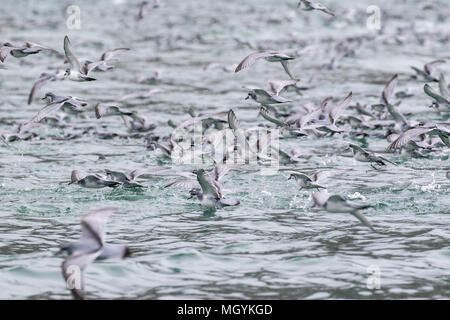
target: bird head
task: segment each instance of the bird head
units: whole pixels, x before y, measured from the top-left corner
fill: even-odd
[[[255,93],[252,91],[250,91],[246,97],[245,100],[248,100],[250,98],[254,100],[256,100],[256,98],[257,98]]]
[[[52,102],[54,100],[55,96],[53,93],[49,92],[48,91],[42,99],[43,100],[47,100],[48,102]]]
[[[197,196],[201,193],[201,190],[198,188],[194,188],[190,190],[190,197],[187,199],[190,199]]]

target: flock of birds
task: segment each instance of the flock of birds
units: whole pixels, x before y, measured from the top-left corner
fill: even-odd
[[[137,111],[125,108],[118,103],[98,103],[94,108],[96,118],[121,117],[131,135],[144,136],[148,150],[157,151],[159,156],[183,161],[190,152],[191,142],[187,147],[180,142],[186,135],[191,136],[196,128],[196,124],[201,123],[202,134],[195,143],[202,146],[200,152],[194,156],[202,157],[208,155],[215,159],[213,170],[197,169],[191,172],[173,172],[170,167],[157,166],[125,172],[107,170],[103,173],[92,173],[76,170],[72,171],[70,183],[86,188],[146,188],[141,180],[157,175],[175,175],[183,177],[168,184],[166,188],[179,187],[188,188],[190,198],[197,198],[202,205],[213,210],[240,204],[240,200],[227,196],[221,181],[229,170],[239,170],[245,166],[245,154],[243,163],[232,162],[237,151],[246,149],[254,153],[259,164],[263,166],[270,162],[274,153],[283,165],[278,172],[295,181],[301,190],[311,190],[315,206],[330,212],[349,213],[374,232],[374,227],[360,211],[372,206],[352,202],[337,194],[329,194],[326,185],[326,178],[342,172],[338,170],[328,170],[307,174],[294,167],[303,155],[272,148],[270,155],[249,144],[246,128],[242,128],[234,111],[205,114],[196,114],[193,109],[189,110],[190,118],[178,124],[169,119],[168,126],[173,127],[173,134],[161,138],[151,133],[156,126]],[[350,137],[359,138],[376,134],[389,142],[385,152],[414,157],[424,157],[428,154],[449,146],[450,122],[423,122],[410,119],[399,111],[398,105],[409,96],[408,92],[396,91],[398,75],[393,75],[381,92],[379,102],[371,105],[351,105],[353,94],[349,93],[337,102],[331,97],[326,97],[318,107],[311,103],[306,103],[288,114],[278,111],[276,105],[295,102],[282,96],[285,91],[291,90],[300,94],[306,88],[299,86],[300,81],[289,68],[289,62],[297,57],[278,51],[264,50],[251,53],[238,64],[233,72],[241,72],[262,60],[281,64],[289,79],[269,81],[267,88],[250,88],[246,99],[253,99],[259,106],[259,115],[267,121],[266,130],[278,129],[282,138],[300,139],[305,136],[326,137],[349,132],[342,127],[350,125]],[[43,73],[33,85],[28,97],[28,104],[32,103],[48,82],[68,80],[79,82],[95,81],[93,72],[105,72],[114,68],[112,61],[116,55],[126,53],[130,48],[117,48],[103,52],[98,60],[79,60],[67,35],[63,40],[64,55],[51,48],[32,42],[16,45],[6,42],[0,46],[0,62],[5,63],[8,57],[21,58],[47,51],[65,60],[66,69],[58,69],[52,73]],[[65,281],[71,280],[70,266],[78,266],[81,272],[96,259],[123,259],[131,253],[127,246],[110,244],[105,242],[105,229],[108,216],[114,212],[116,208],[103,208],[89,213],[81,219],[82,234],[79,241],[66,244],[60,249],[69,255],[62,264],[62,271]],[[37,136],[33,129],[42,125],[59,126],[70,116],[82,117],[90,104],[85,99],[71,96],[60,96],[48,91],[42,98],[48,103],[27,122],[19,124],[12,132],[1,132],[0,138],[6,146],[18,140],[28,140]],[[436,68],[445,60],[435,60],[424,65],[423,69],[412,67],[416,74],[412,77],[424,83],[423,91],[431,100],[430,110],[441,113],[450,112],[450,86],[442,73],[436,74]],[[354,143],[348,143],[348,148],[356,161],[366,162],[375,170],[380,170],[384,167],[398,164],[386,156],[369,151]],[[226,146],[225,152],[218,157],[214,152],[219,147],[221,134],[226,130],[231,130],[237,145]],[[321,4],[305,0],[301,0],[298,5],[304,11],[318,10],[335,18],[334,13]],[[143,1],[140,7],[137,20],[143,19],[147,9],[159,7],[159,1]],[[159,90],[153,89],[144,94],[133,94],[122,97],[119,102],[148,98]],[[80,286],[69,286],[74,299],[84,299],[84,279]],[[450,180],[450,171],[447,176]]]

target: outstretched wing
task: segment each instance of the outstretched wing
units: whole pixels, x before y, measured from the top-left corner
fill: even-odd
[[[64,98],[64,99],[53,102],[49,104],[39,111],[30,121],[31,122],[39,122],[46,117],[51,113],[60,108],[69,98]]]
[[[69,38],[66,36],[65,35],[64,42],[64,50],[66,58],[68,61],[71,67],[71,69],[82,72],[80,64],[73,51]]]
[[[441,64],[445,63],[445,60],[434,60],[424,65],[424,69],[427,74],[430,75],[433,71],[434,68]]]
[[[103,53],[100,59],[100,60],[105,61],[112,59],[115,55],[121,52],[125,51],[129,51],[131,49],[129,48],[116,48],[107,51]]]
[[[352,92],[350,92],[347,97],[342,100],[339,104],[330,111],[330,117],[333,124],[335,124],[343,112],[345,108],[349,105],[352,99]]]
[[[99,247],[87,252],[82,252],[70,255],[62,264],[62,273],[65,280],[67,286],[70,290],[73,296],[76,300],[80,300],[84,299],[84,281],[83,270],[92,262],[102,253],[102,246]],[[78,276],[81,278],[77,279],[73,279],[75,283],[69,283],[69,278],[71,278],[71,275],[76,276],[76,271],[79,271]]]
[[[427,84],[425,84],[424,87],[424,92],[429,96],[434,99],[439,103],[448,104],[450,104],[450,100],[445,97],[442,96],[437,93]]]
[[[435,128],[431,127],[418,127],[420,128],[415,128],[408,130],[400,135],[399,137],[388,146],[387,151],[392,151],[396,149],[400,148],[407,144],[410,140],[422,134],[423,134],[427,133]]]
[[[450,98],[449,88],[445,78],[444,74],[441,73],[439,81],[439,87],[441,95],[446,99],[449,100]]]
[[[293,85],[294,85],[300,80],[296,79],[292,79],[290,80],[274,80],[269,82],[268,85],[268,91],[273,95],[279,95],[282,90],[288,86]]]
[[[105,232],[107,220],[110,214],[112,214],[117,208],[108,207],[92,211],[87,214],[82,218],[81,223],[82,233],[80,241],[85,242],[95,243],[99,246],[103,246],[105,239]]]
[[[288,125],[284,122],[278,119],[269,113],[269,112],[266,108],[262,106],[260,110],[260,112],[261,116],[270,122],[282,127],[286,126]]]
[[[199,169],[197,173],[197,180],[200,185],[202,189],[203,195],[209,195],[215,197],[216,199],[220,199],[221,197],[220,190],[211,182],[209,177],[206,175],[204,170],[203,169]]]
[[[267,51],[263,52],[256,52],[249,55],[242,60],[236,68],[234,72],[238,72],[252,65],[258,60],[264,58],[265,58],[276,55],[278,53],[271,51]]]
[[[388,105],[389,103],[390,98],[392,95],[398,82],[398,74],[395,74],[389,81],[386,85],[382,92],[381,101],[379,101],[385,105]]]
[[[37,91],[38,90],[44,86],[44,84],[48,82],[53,76],[50,74],[46,74],[42,76],[41,76],[34,84],[29,94],[27,103],[30,104],[31,104],[32,100],[33,100],[34,96]]]

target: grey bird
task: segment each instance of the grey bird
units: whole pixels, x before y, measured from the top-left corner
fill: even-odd
[[[61,81],[65,79],[65,71],[62,69],[58,69],[53,73],[43,73],[41,74],[39,79],[34,83],[28,97],[28,104],[32,104],[31,103],[38,90],[40,90],[47,82],[52,81]]]
[[[122,183],[110,180],[105,176],[98,174],[88,174],[78,170],[73,170],[71,174],[71,182],[69,182],[69,185],[75,183],[85,188],[95,188],[95,189],[107,187],[111,187],[113,188],[118,186]]]
[[[177,180],[171,183],[164,186],[164,188],[173,187],[182,187],[192,189],[202,189],[197,179],[198,170],[194,170],[193,172],[178,172],[177,175],[180,175],[186,178],[185,179]],[[231,170],[236,168],[240,165],[219,164],[214,167],[212,171],[207,173],[207,174],[211,181],[221,189],[222,189],[220,182],[225,175]]]
[[[336,15],[326,7],[323,5],[319,3],[306,0],[300,0],[298,4],[298,8],[300,8],[305,11],[309,11],[316,10],[321,11],[334,17]]]
[[[347,96],[336,105],[329,103],[330,99],[325,99],[322,103],[320,108],[303,117],[300,121],[304,127],[307,122],[312,121],[312,124],[304,128],[315,129],[324,132],[332,134],[338,133],[342,133],[345,131],[336,126],[339,119],[352,100],[352,91]]]
[[[449,108],[450,108],[450,95],[445,78],[443,74],[441,74],[439,81],[439,86],[440,94],[439,94],[432,89],[430,85],[426,84],[424,86],[424,90],[425,94],[432,98],[433,100],[431,107],[434,107],[439,108],[440,105],[443,105]]]
[[[338,213],[349,213],[354,216],[373,231],[374,229],[370,222],[360,213],[357,211],[372,207],[374,207],[369,205],[359,205],[348,201],[339,195],[330,195],[327,190],[323,190],[312,193],[312,197],[316,207],[323,208],[329,212]]]
[[[29,122],[39,122],[48,116],[52,113],[61,108],[64,112],[71,113],[79,113],[84,111],[84,107],[87,107],[87,102],[79,98],[70,96],[57,96],[52,93],[46,93],[43,99],[48,100],[49,104],[39,111]]]
[[[248,94],[246,98],[244,99],[246,100],[250,98],[259,103],[266,106],[268,105],[275,104],[279,104],[284,103],[291,102],[294,100],[287,99],[277,95],[272,95],[266,91],[262,89],[252,89]]]
[[[158,93],[164,91],[158,88],[152,88],[144,92],[143,92],[127,94],[118,99],[120,100],[118,101],[122,101],[127,104],[133,104],[132,101],[132,100],[136,99],[141,100],[149,99],[150,98],[156,93]]]
[[[385,166],[387,162],[388,163],[392,164],[397,166],[397,164],[391,161],[380,155],[373,152],[370,152],[354,144],[349,144],[348,148],[352,149],[354,155],[354,159],[361,162],[369,162],[371,166],[375,169],[378,169],[373,165],[376,164],[381,166]]]
[[[14,131],[10,132],[0,132],[0,138],[4,143],[8,145],[11,142],[22,140],[26,140],[31,139],[31,138],[37,136],[34,133],[29,131],[31,129],[40,125],[37,123],[33,123],[27,122],[29,123],[23,123],[18,125],[18,126]]]
[[[102,103],[98,103],[95,107],[95,114],[97,119],[108,116],[120,116],[124,115],[129,116],[133,115],[136,112],[124,109],[123,109],[118,106],[111,104]]]
[[[130,174],[118,171],[116,171],[105,169],[106,175],[109,180],[118,182],[123,186],[121,187],[130,188],[145,188],[147,187],[139,183],[135,180],[138,176],[131,173]]]
[[[288,80],[272,80],[268,82],[268,88],[267,92],[271,94],[271,95],[275,95],[277,96],[283,91],[290,87],[292,87],[297,88],[296,84],[301,80],[298,79],[292,79]]]
[[[438,79],[434,76],[432,74],[435,67],[441,64],[445,63],[445,60],[434,60],[424,65],[423,70],[417,68],[413,66],[410,67],[417,73],[413,77],[413,78],[427,82],[438,82]]]
[[[216,209],[228,206],[235,206],[240,204],[240,201],[234,198],[224,198],[219,184],[215,183],[215,180],[213,180],[205,173],[204,169],[199,169],[197,172],[197,180],[200,185],[201,189],[195,188],[190,191],[191,197],[196,196],[203,206]]]
[[[32,54],[36,54],[44,50],[48,50],[50,51],[57,52],[57,51],[48,47],[44,46],[34,43],[30,42],[26,42],[20,46],[16,46],[6,41],[0,48],[0,62],[4,62],[7,56],[10,55],[16,58],[22,58]]]
[[[141,116],[134,112],[133,114],[127,115],[123,114],[121,116],[126,126],[130,132],[146,132],[154,130],[157,126],[154,124],[149,122],[147,118]]]
[[[418,127],[410,129],[404,132],[388,146],[387,151],[393,151],[401,148],[405,146],[408,142],[421,135],[427,134],[428,135],[437,135],[442,141],[446,146],[450,148],[450,143],[449,139],[450,133],[450,123],[437,123],[433,124],[428,124]]]
[[[85,61],[84,66],[83,64],[82,70],[83,74],[87,75],[91,72],[94,71],[105,71],[115,68],[111,65],[107,63],[117,54],[124,51],[128,51],[131,49],[127,48],[116,48],[104,52],[101,56],[99,60],[94,62],[90,61]]]
[[[80,82],[97,80],[95,78],[89,77],[87,73],[82,69],[79,61],[75,55],[69,39],[66,35],[64,41],[64,50],[66,59],[69,63],[71,67],[66,70],[65,76],[69,78],[70,80]]]
[[[238,65],[235,70],[236,73],[254,64],[258,59],[264,59],[269,62],[280,62],[284,69],[291,79],[296,79],[291,72],[288,67],[288,61],[294,59],[294,57],[289,56],[285,54],[275,51],[264,51],[262,52],[256,52],[249,55],[242,60]]]
[[[345,199],[339,195],[331,195],[326,201],[323,205],[324,209],[329,212],[336,213],[350,213],[359,220],[363,224],[369,228],[373,231],[376,231],[371,224],[364,215],[358,211],[364,209],[374,207],[370,205],[360,205],[349,201]]]
[[[390,102],[392,96],[394,92],[398,82],[398,74],[395,74],[388,82],[382,92],[380,100],[380,105],[387,109],[388,112],[396,122],[396,123],[407,126],[408,125],[408,121],[406,118],[396,107],[399,103],[394,104]],[[376,107],[377,106],[371,106]]]
[[[105,239],[107,218],[117,209],[114,208],[102,208],[90,212],[81,219],[81,236],[78,241],[69,243],[62,246],[60,252],[66,252],[68,256],[61,265],[63,276],[70,290],[73,297],[78,300],[84,299],[85,294],[85,282],[83,272],[89,264],[97,260],[120,260],[130,256],[130,251],[127,245],[119,244],[108,244]],[[76,286],[76,279],[72,279],[72,275],[75,270],[74,267],[80,271],[80,279],[79,287]],[[75,283],[71,283],[71,280],[75,280]]]
[[[153,0],[149,1],[145,1],[141,2],[139,6],[139,11],[136,20],[140,21],[141,20],[143,19],[146,12],[149,8],[158,8],[160,5],[160,0]]]
[[[317,172],[310,176],[298,171],[287,171],[285,172],[290,174],[288,180],[293,179],[296,181],[300,188],[299,190],[308,189],[326,189],[326,187],[319,185],[318,182],[319,180],[328,175],[326,172]]]

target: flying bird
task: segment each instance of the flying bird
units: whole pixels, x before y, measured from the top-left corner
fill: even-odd
[[[291,79],[296,79],[291,72],[288,67],[288,61],[294,59],[294,57],[289,56],[285,54],[275,51],[264,51],[262,52],[256,52],[249,55],[242,60],[238,65],[235,70],[235,72],[238,72],[253,65],[256,61],[260,59],[264,59],[269,62],[280,62],[284,69]]]
[[[65,76],[71,80],[80,82],[89,81],[97,80],[96,79],[88,76],[85,69],[82,69],[79,61],[75,55],[69,39],[66,35],[64,41],[64,50],[66,59],[69,63],[71,67],[66,70]]]
[[[74,299],[79,300],[84,299],[85,287],[85,282],[83,273],[87,266],[96,260],[101,260],[112,259],[119,260],[124,258],[130,256],[130,251],[127,245],[119,244],[108,244],[105,239],[107,218],[115,211],[115,208],[102,208],[90,212],[81,219],[81,236],[78,241],[69,243],[62,246],[60,251],[65,252],[69,255],[62,264],[62,273],[67,285],[71,292]],[[79,272],[79,279],[75,279],[77,268]]]
[[[319,3],[306,0],[300,0],[297,7],[300,8],[305,11],[309,11],[316,10],[321,11],[334,17],[336,15],[326,7],[323,5]]]

